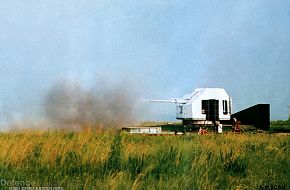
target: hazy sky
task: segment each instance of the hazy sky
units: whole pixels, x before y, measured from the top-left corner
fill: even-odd
[[[41,115],[43,98],[51,86],[61,80],[72,78],[89,87],[94,85],[99,79],[116,81],[125,78],[137,84],[143,98],[161,98],[180,97],[198,87],[223,87],[232,96],[234,111],[238,111],[249,106],[259,103],[271,103],[271,119],[286,119],[288,114],[286,105],[290,105],[290,0],[245,0],[241,1],[171,0],[116,1],[110,0],[25,0],[1,0],[0,5],[0,104],[2,121],[7,117],[20,118]],[[175,118],[175,105],[167,106],[163,104],[151,105],[152,111],[142,118],[146,119],[171,120]]]

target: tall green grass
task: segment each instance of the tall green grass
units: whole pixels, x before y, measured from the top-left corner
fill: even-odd
[[[216,135],[154,136],[142,136],[117,133],[113,130],[87,129],[79,132],[65,131],[24,131],[0,133],[0,179],[22,181],[35,181],[35,186],[47,186],[64,187],[64,189],[261,189],[290,189],[290,136],[275,134],[228,134]],[[0,189],[8,189],[8,186],[2,185]]]

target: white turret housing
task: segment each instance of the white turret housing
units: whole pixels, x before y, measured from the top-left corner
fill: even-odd
[[[185,95],[182,99],[160,100],[151,100],[154,101],[158,101],[165,102],[176,103],[176,118],[185,121],[190,121],[194,124],[209,124],[215,121],[231,120],[232,106],[232,102],[230,97],[224,89],[220,88],[197,88],[190,94]]]
[[[206,120],[205,105],[202,105],[204,101],[202,100],[218,100],[218,110],[219,120],[230,120],[231,108],[231,99],[230,97],[224,89],[220,88],[198,88],[193,91],[193,93],[185,95],[182,99],[187,101],[186,103],[182,104],[177,104],[176,117],[178,119],[204,120]]]

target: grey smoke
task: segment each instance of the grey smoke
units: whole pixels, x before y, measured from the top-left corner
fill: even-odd
[[[134,111],[138,102],[138,95],[137,91],[132,84],[126,81],[123,81],[115,83],[104,83],[100,82],[91,88],[85,88],[80,82],[64,81],[52,86],[45,99],[44,109],[48,119],[56,125],[63,127],[79,127],[86,124],[95,125],[106,127],[112,127],[121,126],[134,120]]]

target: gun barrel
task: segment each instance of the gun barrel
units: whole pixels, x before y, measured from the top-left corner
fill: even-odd
[[[153,102],[168,103],[183,104],[187,102],[184,100],[173,99],[165,100],[157,100],[151,99],[148,101]]]
[[[167,103],[175,103],[175,101],[173,100],[157,100],[151,99],[148,101],[153,102]]]

